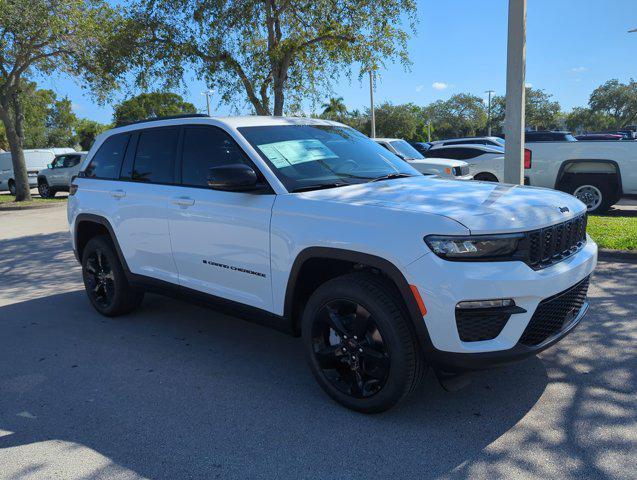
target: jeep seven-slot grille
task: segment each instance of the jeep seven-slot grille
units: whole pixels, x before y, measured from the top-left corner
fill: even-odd
[[[529,346],[534,346],[540,344],[550,337],[558,333],[574,319],[580,311],[586,299],[590,277],[586,278],[572,287],[560,293],[541,301],[522,335],[519,343]]]
[[[586,232],[587,216],[584,214],[571,220],[527,233],[529,241],[529,254],[528,263],[534,269],[540,269],[551,265],[575,253],[581,249],[586,241]]]

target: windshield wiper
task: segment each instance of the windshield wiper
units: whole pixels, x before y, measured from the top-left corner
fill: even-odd
[[[333,183],[328,183],[309,185],[295,188],[290,191],[292,193],[308,191],[314,190],[334,188],[348,185],[352,184],[345,182],[331,182]]]
[[[412,177],[413,175],[405,173],[389,173],[389,174],[378,177],[370,180],[370,183],[385,180],[399,178],[403,178]]]

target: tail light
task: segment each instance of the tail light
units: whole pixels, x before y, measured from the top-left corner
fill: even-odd
[[[532,152],[529,148],[524,148],[524,168],[527,169],[531,169],[532,163]]]

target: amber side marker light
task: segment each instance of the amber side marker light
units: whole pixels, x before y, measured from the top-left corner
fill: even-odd
[[[414,285],[410,285],[410,288],[418,306],[422,316],[425,316],[427,313],[426,307],[420,294],[417,287]]]

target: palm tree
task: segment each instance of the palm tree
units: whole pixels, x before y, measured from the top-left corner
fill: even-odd
[[[347,114],[347,108],[342,97],[336,98],[330,98],[328,103],[324,103],[321,108],[324,108],[323,113],[324,116],[332,117],[336,117],[343,116]]]

